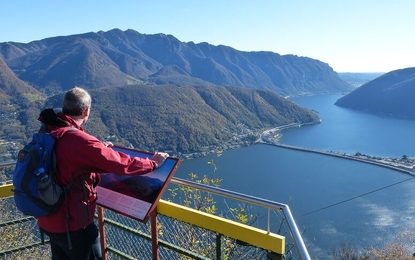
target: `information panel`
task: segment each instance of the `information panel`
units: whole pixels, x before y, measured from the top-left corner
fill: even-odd
[[[162,166],[151,172],[144,175],[133,175],[135,176],[118,175],[111,173],[101,174],[101,182],[97,188],[98,196],[97,204],[115,211],[119,213],[135,219],[141,222],[147,222],[151,212],[156,208],[158,202],[162,196],[170,181],[180,164],[179,158],[168,157]],[[153,154],[137,150],[114,146],[113,149],[130,155],[134,157],[151,158]]]

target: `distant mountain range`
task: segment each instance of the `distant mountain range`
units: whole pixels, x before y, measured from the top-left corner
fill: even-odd
[[[102,139],[109,137],[119,145],[130,145],[145,150],[172,150],[178,152],[199,151],[203,148],[246,138],[250,143],[262,129],[293,123],[318,123],[320,118],[314,113],[282,97],[301,95],[334,94],[348,94],[357,87],[353,82],[370,80],[361,75],[340,75],[325,63],[311,58],[267,52],[242,52],[226,46],[215,46],[205,43],[181,42],[173,36],[163,34],[147,35],[131,30],[122,31],[115,29],[110,31],[49,38],[28,43],[5,42],[0,44],[0,138],[28,139],[38,127],[37,116],[43,107],[60,107],[63,93],[74,86],[83,86],[91,92],[93,99],[92,115],[85,128]]]
[[[215,146],[236,141],[251,143],[257,138],[256,134],[262,129],[292,123],[319,123],[318,116],[309,110],[302,108],[272,91],[237,87],[219,87],[211,85],[197,86],[155,85],[156,84],[99,87],[89,90],[93,98],[93,107],[90,119],[85,126],[87,130],[102,139],[110,138],[116,144],[134,147],[149,151],[160,150],[171,150],[175,152],[185,152],[200,151],[204,147]],[[48,97],[18,78],[14,72],[0,58],[0,96],[3,101],[0,108],[0,137],[7,139],[18,139],[27,140],[39,128],[39,122],[36,120],[41,109],[45,107],[60,108],[64,91]]]
[[[360,87],[336,101],[335,105],[375,114],[385,115],[402,118],[415,119],[415,67],[392,71],[366,83]]]
[[[181,42],[173,36],[163,34],[145,35],[132,30],[123,31],[116,29],[105,32],[89,33],[49,38],[28,43],[5,42],[0,44],[0,56],[17,76],[43,93],[52,94],[63,90],[67,90],[76,85],[81,85],[91,89],[109,86],[122,86],[132,84],[166,84],[182,86],[188,85],[197,86],[213,85],[218,86],[236,86],[259,89],[267,89],[284,96],[291,95],[338,93],[349,93],[353,88],[338,77],[337,73],[325,63],[314,59],[292,55],[281,55],[271,52],[242,52],[226,46],[215,46],[205,43]]]
[[[351,85],[355,88],[359,87],[364,84],[384,74],[384,72],[382,73],[360,73],[344,72],[338,73],[338,74],[340,78],[341,79]]]

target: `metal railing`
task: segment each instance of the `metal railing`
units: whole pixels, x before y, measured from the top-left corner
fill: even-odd
[[[287,223],[291,235],[294,241],[294,244],[302,259],[310,259],[307,249],[294,219],[291,213],[289,206],[285,204],[251,196],[244,194],[222,189],[193,182],[177,178],[173,178],[171,182],[180,185],[187,186],[222,196],[251,204],[260,206],[266,208],[268,212],[267,217],[267,232],[271,233],[271,210],[278,210],[282,212]]]
[[[271,213],[275,211],[281,212],[295,248],[299,259],[310,260],[308,252],[288,205],[238,193],[177,178],[172,178],[171,185],[183,186],[261,207],[267,209],[267,217],[265,230],[248,226],[220,217],[190,209],[168,201],[160,200],[157,209],[158,214],[151,218],[151,229],[155,229],[158,237],[154,238],[148,226],[106,209],[104,217],[104,208],[98,207],[98,223],[105,239],[103,248],[108,259],[137,259],[133,256],[147,254],[146,259],[170,259],[222,259],[225,250],[224,245],[234,248],[234,258],[227,256],[228,259],[243,259],[242,255],[250,255],[251,259],[276,259],[283,258],[285,243],[285,237],[276,234],[271,232]],[[14,254],[23,250],[29,250],[34,247],[41,247],[39,241],[31,241],[18,247],[0,248],[0,255]],[[12,195],[11,184],[2,183],[0,187],[0,200],[7,200],[10,204],[14,203],[11,198],[3,199]],[[23,223],[31,220],[17,214],[15,219],[5,221],[0,218],[0,228]],[[13,166],[14,162],[0,162],[0,168]],[[34,230],[28,232],[36,233],[34,218],[29,226]],[[200,249],[204,249],[204,252],[196,252]],[[43,247],[43,252],[49,249]],[[269,256],[274,252],[274,258]],[[252,258],[253,254],[259,258]],[[204,223],[197,222],[196,218]],[[156,254],[153,249],[157,247]]]

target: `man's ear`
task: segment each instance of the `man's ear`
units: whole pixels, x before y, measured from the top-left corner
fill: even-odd
[[[88,107],[84,112],[83,116],[87,117],[88,115],[89,117],[90,111],[90,107]]]

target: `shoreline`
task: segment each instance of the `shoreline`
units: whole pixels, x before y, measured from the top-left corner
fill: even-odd
[[[282,135],[280,131],[286,129],[296,127],[301,127],[303,124],[297,124],[294,123],[286,125],[266,130],[262,133],[259,139],[262,144],[270,145],[288,149],[290,149],[307,152],[317,153],[341,158],[351,160],[367,163],[379,166],[384,167],[414,176],[415,176],[415,163],[412,159],[412,164],[406,163],[408,164],[397,163],[398,158],[384,158],[371,156],[363,154],[355,154],[355,155],[338,152],[326,151],[309,148],[295,146],[283,144],[279,143],[278,140]],[[380,160],[376,158],[381,158]]]
[[[204,151],[183,155],[179,158],[182,160],[186,160],[210,155],[219,151],[230,150],[248,146],[252,146],[258,144],[263,144],[300,151],[316,153],[361,162],[383,167],[413,176],[415,176],[415,158],[392,158],[367,155],[358,152],[355,154],[347,154],[343,152],[339,152],[319,150],[316,149],[290,145],[279,143],[279,139],[282,135],[281,130],[297,127],[302,127],[303,125],[316,124],[314,123],[308,123],[304,124],[294,123],[267,129],[260,134],[257,140],[251,143],[243,142],[230,145],[223,145]]]
[[[315,153],[331,156],[337,157],[345,159],[352,160],[375,165],[387,168],[394,170],[411,175],[411,176],[415,176],[415,169],[413,165],[411,167],[403,165],[391,165],[390,163],[386,162],[382,162],[365,157],[367,158],[365,158],[354,155],[352,155],[344,153],[343,154],[337,153],[318,150],[307,148],[288,145],[277,143],[262,143],[264,144],[289,149],[306,152],[310,152]]]

